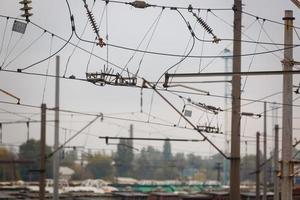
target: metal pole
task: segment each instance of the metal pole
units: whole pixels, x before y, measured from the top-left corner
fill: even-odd
[[[45,138],[46,132],[46,104],[42,104],[41,107],[41,129],[40,148],[40,167],[39,186],[39,198],[40,200],[44,200],[45,194],[45,160],[45,154],[46,136]]]
[[[231,157],[230,180],[230,200],[240,200],[240,110],[241,104],[240,100],[241,92],[241,78],[239,74],[232,77],[232,112],[231,129],[232,133],[231,142]],[[233,59],[233,73],[240,73],[241,69],[241,56],[235,56],[237,55],[241,55],[241,31],[242,13],[241,15],[242,7],[242,0],[234,0],[234,35],[233,54],[234,58]]]
[[[281,194],[281,199],[286,200],[292,200],[292,195],[293,179],[290,175],[292,174],[292,165],[291,161],[292,157],[292,127],[293,123],[292,116],[293,92],[292,88],[293,84],[293,78],[292,74],[283,74],[283,106],[282,110],[283,114],[282,113],[283,118],[282,123],[282,171]],[[290,9],[285,11],[285,17],[282,19],[285,21],[284,32],[284,46],[285,50],[284,51],[283,70],[288,71],[293,71],[293,49],[288,47],[292,47],[293,43],[293,19],[294,21],[293,13]]]
[[[60,58],[59,56],[56,56],[56,73],[55,92],[55,127],[54,146],[54,150],[58,149],[59,147],[59,93],[60,85],[59,78]],[[57,151],[53,156],[53,198],[54,200],[58,200],[59,198],[59,191],[58,193],[59,187],[59,159],[60,151]]]
[[[224,146],[225,150],[225,154],[227,155],[229,151],[229,147],[228,132],[228,110],[227,112],[228,104],[228,99],[229,98],[225,98],[224,101],[225,116],[224,117],[224,124],[225,142]],[[228,170],[229,164],[228,160],[224,158],[223,161],[223,185],[228,185]],[[229,96],[228,85],[228,76],[225,76],[224,95],[227,97]],[[228,72],[229,70],[229,66],[228,61],[232,58],[226,57],[224,57],[225,63],[225,72]],[[224,50],[224,54],[230,54],[230,50],[226,48]]]
[[[256,134],[256,200],[260,200],[260,134],[258,131]]]
[[[267,104],[268,103],[264,102],[264,139],[263,144],[264,144],[263,148],[264,153],[263,158],[264,162],[263,171],[263,200],[267,200],[267,140],[267,118],[266,116]]]
[[[278,151],[279,147],[278,143],[279,144],[278,140],[279,138],[278,134],[279,130],[279,127],[277,123],[275,126],[275,141],[274,158],[274,200],[279,200],[279,196],[278,179],[278,175],[277,177],[278,169],[278,162],[279,158]]]

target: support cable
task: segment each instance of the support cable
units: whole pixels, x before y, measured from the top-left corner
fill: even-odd
[[[149,7],[158,8],[166,8],[176,10],[174,9],[183,10],[190,10],[191,8],[189,7],[176,6],[160,5],[148,4],[145,2],[140,3],[144,6],[139,6],[137,5],[139,1],[131,2],[126,2],[114,0],[109,0],[109,2],[119,4],[129,5],[133,6],[137,8],[145,8]],[[194,10],[209,10],[226,11],[230,11],[233,9],[231,8],[212,8],[214,9],[208,8],[204,8],[196,7],[191,9]],[[105,2],[108,0],[99,0]]]
[[[106,40],[108,44],[109,41],[109,26],[108,21],[109,23],[108,14],[108,6],[109,0],[107,0],[106,3],[106,13],[105,11],[106,15]],[[109,67],[109,47],[107,44],[106,49],[106,67]]]
[[[8,66],[21,56],[31,47],[36,43],[43,37],[46,31],[43,31],[43,33],[35,39],[26,47],[20,52],[12,59],[3,67],[3,69],[7,69]]]
[[[203,56],[204,44],[205,44],[204,41],[206,32],[204,31],[203,30],[202,42],[202,46],[201,50],[200,55]],[[202,58],[200,58],[199,61],[199,74],[202,70],[201,71],[202,62]],[[205,22],[207,22],[208,18],[208,10],[206,14]]]
[[[186,46],[183,54],[186,54],[188,50],[188,48],[193,37],[192,35],[191,35],[188,42]],[[175,73],[176,73],[181,65],[180,63],[176,68],[174,72]],[[197,22],[196,20],[193,27],[193,31],[194,30],[197,24]],[[172,83],[173,77],[170,79],[170,83]],[[198,17],[200,14],[200,10],[198,13]]]
[[[156,25],[154,24],[157,24],[158,19],[161,17],[162,11],[155,19],[148,29],[144,35],[142,39],[139,43],[138,45],[131,56],[128,60],[124,67],[122,69],[120,73],[121,76],[122,74],[127,67],[128,65],[134,57],[138,51],[136,50],[140,49],[141,46],[148,35],[153,27]]]
[[[146,83],[148,85],[167,103],[180,115],[181,115],[184,120],[195,130],[202,136],[204,140],[205,140],[217,150],[224,158],[229,159],[231,159],[220,149],[206,136],[191,122],[172,104],[156,89],[156,86],[149,83],[144,80]]]
[[[42,98],[42,103],[44,103],[45,94],[47,83],[49,71],[50,64],[50,60],[52,59],[48,59],[46,74],[45,79],[43,91]],[[52,52],[53,40],[53,34],[51,37],[50,44],[49,54],[50,56]]]
[[[282,22],[277,21],[266,18],[261,17],[251,13],[244,10],[241,10],[243,11],[239,11],[246,15],[250,16],[251,17],[264,19],[266,21],[276,24],[284,26],[286,25]],[[298,29],[300,29],[300,27],[294,26],[293,27],[293,28]]]
[[[264,50],[269,51],[277,58],[280,60],[281,60],[279,56],[274,53],[278,51],[271,51],[267,48],[264,46],[262,46],[268,44],[279,45],[284,46],[284,44],[274,43],[273,44],[271,40],[271,43],[261,42],[256,41],[250,37],[250,36],[245,33],[246,30],[244,30],[243,32],[242,30],[242,35],[249,39],[251,41],[247,41],[246,39],[247,43],[260,44],[260,48],[261,46]],[[234,28],[232,24],[228,23],[227,21],[220,17],[215,14],[216,13],[211,12],[215,17],[229,26],[233,28]],[[265,19],[258,17],[257,16],[254,20],[254,22],[259,22],[259,19],[263,19],[261,20],[265,21]],[[224,39],[222,40],[226,40],[230,41],[228,39]],[[245,41],[246,40],[241,40],[241,42]],[[280,51],[280,49],[276,49],[279,51]],[[234,41],[233,39],[232,41]],[[252,24],[251,25],[252,27]]]
[[[20,69],[18,69],[19,72],[29,69],[51,58],[56,55],[61,51],[70,43],[71,39],[72,38],[74,34],[74,30],[72,29],[75,29],[74,24],[72,21],[73,17],[74,16],[70,15],[71,21],[72,31],[70,35],[65,44],[54,53],[51,55],[30,65],[24,68]],[[70,11],[70,4],[69,6],[68,0],[66,0],[67,6],[70,13],[71,9]]]
[[[94,49],[96,45],[95,43],[94,43],[91,50],[89,54],[89,58],[86,69],[86,73],[88,73],[90,63],[94,50]],[[99,27],[101,26],[103,19],[105,11],[106,13],[107,6],[105,6],[102,11],[101,14],[99,21]],[[106,63],[109,63],[108,59],[106,59]],[[95,39],[96,41],[96,38]]]
[[[202,68],[202,69],[199,73],[203,72],[203,71],[209,67],[217,58],[213,58],[206,66]],[[244,30],[244,32],[245,32],[255,24],[258,20],[256,19],[248,25]],[[229,48],[233,43],[233,41],[231,42],[226,46],[225,47],[225,48]],[[216,55],[220,56],[222,55],[224,50],[222,50]],[[215,17],[219,17],[217,16],[212,12],[210,10],[210,14],[211,12]],[[222,18],[219,19],[223,20]],[[231,26],[230,24],[229,26]]]
[[[0,58],[1,56],[4,44],[4,41],[6,33],[8,23],[9,17],[6,17],[5,27],[3,32],[3,36],[1,41],[0,54]]]
[[[194,48],[195,42],[195,34],[192,29],[188,21],[186,21],[186,20],[182,14],[179,10],[176,10],[182,18],[186,24],[193,38],[192,46],[191,47],[188,53],[184,56],[177,62],[170,67],[165,70],[165,71],[159,78],[155,84],[155,87],[161,79],[167,72],[175,67],[185,60],[191,53]]]
[[[82,41],[80,40],[78,40],[73,49],[71,53],[68,58],[64,72],[63,76],[65,77],[67,72],[70,60],[73,55],[78,47],[80,42]],[[82,32],[81,32],[80,36],[81,38],[84,34],[86,30],[88,23],[89,20],[87,19]],[[91,10],[93,10],[95,4],[95,0],[92,6]]]
[[[64,148],[65,145],[67,144],[80,134],[87,128],[95,122],[98,118],[102,116],[102,114],[101,114],[99,115],[98,115],[91,121],[77,132],[77,133],[72,136],[56,149],[46,156],[47,159],[51,158],[53,155],[61,149]]]
[[[145,51],[147,51],[152,40],[155,32],[156,31],[161,17],[163,12],[163,9],[162,9],[159,15],[157,20],[156,21],[155,25],[152,32],[150,36],[150,38],[146,46]],[[140,61],[139,60],[139,65],[137,70],[135,76],[137,76],[142,64],[144,58],[146,54],[145,52],[144,52]]]
[[[264,24],[264,20],[262,24],[259,25],[261,26],[257,39],[258,42],[260,39]],[[250,72],[254,59],[254,56],[252,56],[250,62],[248,66],[247,72]],[[248,74],[245,78],[245,80],[242,88],[241,91],[244,92],[248,78]],[[254,49],[254,53],[258,52],[257,51],[258,44],[256,44]]]
[[[8,54],[10,43],[11,45],[11,41],[14,33],[12,30],[8,41],[8,43],[6,49],[4,58],[2,63],[0,67],[2,67],[2,66],[6,59]]]
[[[4,65],[7,60],[13,52],[23,38],[24,35],[22,35],[24,34],[20,35],[18,39],[9,52],[4,59],[3,63],[1,64],[1,68],[2,68],[6,67]]]

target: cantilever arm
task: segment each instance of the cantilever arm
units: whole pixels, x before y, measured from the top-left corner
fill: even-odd
[[[2,89],[0,89],[0,91],[9,96],[15,98],[18,102],[16,103],[20,104],[20,98],[19,98],[12,94]]]

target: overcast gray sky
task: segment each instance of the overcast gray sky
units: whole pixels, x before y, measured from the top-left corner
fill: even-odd
[[[126,120],[118,120],[104,117],[103,122],[99,120],[69,144],[95,149],[115,150],[116,146],[107,146],[104,141],[97,139],[97,136],[127,136],[130,123],[134,124],[134,135],[140,137],[187,138],[202,139],[200,135],[194,131],[172,127],[173,124],[189,128],[191,127],[169,106],[151,90],[144,89],[141,96],[141,90],[137,88],[110,86],[96,86],[87,82],[61,79],[61,109],[93,113],[102,113],[106,116],[112,116],[125,119],[138,120],[160,123],[169,126],[164,126],[147,123],[138,123]],[[105,36],[108,32],[109,43],[136,49],[151,25],[155,24],[143,41],[140,49],[145,50],[149,42],[148,51],[183,55],[192,47],[191,36],[181,16],[174,10],[150,7],[146,9],[137,9],[130,6],[111,2],[106,6],[105,2],[97,0],[92,10],[100,30],[100,34],[106,42]],[[1,45],[0,62],[6,69],[15,71],[45,58],[65,44],[57,35],[67,40],[71,33],[71,26],[66,2],[61,0],[45,0],[41,1],[33,1],[31,21],[54,34],[53,38],[48,32],[43,34],[43,30],[29,23],[24,35],[11,31],[13,19],[0,18],[0,39]],[[182,58],[176,57],[137,53],[130,59],[134,52],[113,47],[104,48],[80,41],[79,46],[87,50],[85,52],[69,44],[59,53],[61,57],[61,75],[63,75],[69,60],[66,76],[74,75],[78,78],[84,78],[88,68],[88,72],[100,72],[106,64],[105,60],[108,55],[109,67],[116,73],[129,62],[127,66],[129,71],[150,81],[156,81],[168,68]],[[295,26],[299,26],[300,10],[289,1],[279,0],[243,1],[245,11],[262,18],[259,19],[243,14],[243,40],[283,43],[284,26],[269,21],[283,22],[282,18],[286,9],[294,10]],[[44,95],[44,101],[50,108],[54,106],[54,79],[36,76],[0,71],[0,88],[21,98],[21,103],[40,106]],[[232,38],[232,28],[233,14],[232,7],[233,1],[223,0],[198,1],[170,0],[160,1],[151,0],[148,4],[188,7],[190,3],[194,8],[212,8],[211,13],[205,10],[195,11],[212,29],[214,34],[220,38]],[[242,97],[252,99],[259,99],[282,91],[282,78],[278,76],[262,77],[248,77]],[[281,70],[282,50],[274,53],[242,57],[242,71],[273,70]],[[177,68],[177,73],[190,72],[220,72],[225,70],[223,58],[188,58],[169,72],[173,72]],[[39,109],[0,103],[0,118],[1,122],[33,119],[40,120]],[[245,141],[248,141],[248,153],[255,153],[255,132],[263,130],[263,118],[258,119],[241,117],[242,155],[246,152]],[[69,0],[71,11],[74,16],[77,33],[87,40],[93,40],[96,36],[87,20],[86,12],[82,1]],[[61,113],[61,134],[60,141],[63,142],[94,117],[68,113]],[[193,114],[190,119],[194,124],[219,126],[224,133],[224,112],[214,115],[186,104],[186,109],[192,110]],[[217,44],[199,41],[195,42],[191,55],[218,56],[226,48],[232,50],[232,42],[223,40]],[[26,141],[26,124],[17,124],[3,125],[3,143],[18,145]],[[209,156],[217,152],[207,143],[172,143],[173,151]],[[191,94],[181,94],[185,98],[190,98],[194,101],[217,107],[224,108],[224,98],[220,97]],[[21,14],[19,1],[1,0],[0,15],[19,18]],[[260,45],[243,43],[242,55],[280,49],[282,45]],[[49,74],[55,74],[55,59],[53,58],[23,71],[46,74],[48,68]],[[193,28],[197,37],[211,40],[212,36],[204,31],[187,10],[180,10]],[[224,83],[185,85],[207,91],[214,95],[224,96]],[[180,110],[184,109],[184,101],[173,93],[164,92],[163,94]],[[259,113],[263,112],[263,103],[254,103],[243,107],[241,111]],[[271,110],[268,114],[268,149],[273,148],[272,127],[273,120]],[[224,135],[206,134],[206,135],[224,151]],[[39,139],[39,123],[30,124],[30,137]],[[49,122],[47,126],[47,144],[53,145],[53,123]],[[186,81],[224,80],[223,76],[209,78],[187,78],[179,80]],[[300,112],[299,107],[294,107],[294,128],[300,128],[299,122]],[[272,102],[282,102],[282,94],[277,94],[265,100]],[[0,93],[0,101],[16,102],[10,96]],[[150,144],[138,141],[134,146],[140,149]],[[294,59],[299,60],[299,49],[294,48]],[[300,80],[299,75],[294,75],[294,85],[298,85]],[[53,121],[54,113],[48,110],[47,118]],[[198,92],[177,87],[172,89],[188,92]],[[278,109],[278,122],[281,127],[281,109]],[[161,148],[163,143],[154,142],[150,145]],[[294,44],[300,44],[299,38],[294,33]],[[78,40],[74,35],[70,41],[75,45]],[[299,130],[294,130],[294,137],[299,138]],[[93,1],[87,0],[88,6],[92,9]],[[91,51],[104,60],[89,55]],[[143,101],[142,114],[140,103],[142,96]],[[36,40],[24,53],[23,50]],[[214,10],[217,8],[225,8],[229,10]],[[296,99],[295,104],[300,105],[300,101]],[[143,57],[139,72],[139,63]],[[242,105],[249,102],[242,100]],[[142,84],[140,78],[137,84]],[[263,21],[262,17],[270,20]],[[245,77],[241,82],[245,84]],[[294,99],[300,96],[294,95]],[[229,98],[229,108],[231,103]]]

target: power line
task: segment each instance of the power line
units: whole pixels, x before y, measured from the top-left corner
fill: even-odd
[[[185,142],[201,142],[205,140],[193,139],[187,139],[171,138],[156,138],[142,137],[144,138],[138,137],[118,137],[104,136],[99,136],[98,138],[107,140],[106,141],[107,144],[108,142],[108,140],[134,140],[151,141],[168,141]]]
[[[147,4],[146,2],[145,7],[145,8],[148,7],[159,8],[166,9],[164,8],[175,10],[173,9],[187,10],[191,10],[189,9],[196,10],[208,10],[225,11],[232,11],[232,8],[207,8],[193,7],[190,5],[189,7],[178,6],[159,5],[157,4]],[[110,1],[104,0],[100,0],[100,1],[112,3],[128,5],[135,6],[134,2],[126,2],[114,0],[108,0]],[[192,7],[191,9],[190,6]]]

